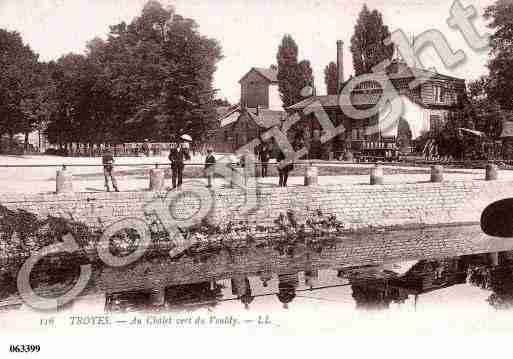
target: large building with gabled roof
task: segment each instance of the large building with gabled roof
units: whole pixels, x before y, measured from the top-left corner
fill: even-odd
[[[312,111],[316,106],[322,108],[335,126],[343,125],[346,130],[325,144],[326,152],[342,152],[348,149],[357,151],[374,146],[388,148],[384,142],[395,143],[398,137],[399,123],[407,123],[414,139],[429,131],[442,128],[449,118],[450,113],[461,108],[461,101],[466,93],[466,87],[465,80],[410,66],[400,59],[396,57],[384,71],[366,75],[366,81],[359,82],[348,95],[335,95],[313,96],[291,106],[287,110],[301,114],[305,119],[293,129],[297,136],[311,137],[312,132],[321,128]],[[354,118],[347,109],[352,107],[363,110],[375,107],[379,103],[384,91],[393,91],[393,96],[401,99],[404,110],[400,120],[392,126],[382,127],[384,114],[379,112],[366,118]],[[347,84],[343,77],[343,70],[338,70],[339,91]],[[340,40],[337,44],[339,65],[343,69],[342,58],[342,44]],[[387,83],[392,85],[393,89],[383,89],[380,83]]]

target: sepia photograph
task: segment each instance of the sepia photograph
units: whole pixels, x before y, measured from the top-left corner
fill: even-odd
[[[0,0],[0,358],[218,357],[420,357],[424,358],[505,356],[513,328],[513,0]]]

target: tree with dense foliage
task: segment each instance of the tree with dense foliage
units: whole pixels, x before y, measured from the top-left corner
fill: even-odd
[[[199,33],[197,23],[176,13],[173,8],[165,8],[157,1],[150,0],[144,7],[141,14],[128,24],[124,22],[110,27],[110,32],[106,40],[95,38],[87,44],[86,55],[67,55],[58,61],[55,73],[58,103],[58,109],[53,115],[47,130],[50,140],[55,143],[68,144],[72,142],[89,143],[112,143],[150,139],[156,141],[166,141],[185,132],[199,140],[204,136],[211,122],[215,121],[213,78],[217,63],[222,57],[218,42]]]
[[[35,77],[28,96],[23,100],[23,110],[29,120],[29,126],[25,131],[25,149],[28,149],[28,136],[30,130],[37,130],[39,140],[36,146],[40,146],[42,142],[42,135],[52,115],[57,109],[56,87],[52,77],[55,67],[55,62],[39,63],[36,67]]]
[[[352,53],[354,70],[356,76],[363,74],[370,73],[373,67],[379,64],[383,61],[392,58],[394,50],[394,44],[385,45],[383,41],[391,35],[387,25],[386,27],[383,22],[382,14],[376,10],[370,11],[365,4],[360,13],[354,28],[354,33],[351,39],[351,44],[350,49]]]
[[[63,148],[74,142],[91,143],[103,143],[108,130],[108,115],[104,115],[103,107],[107,102],[107,98],[101,96],[96,88],[97,82],[98,70],[85,55],[68,54],[57,60],[52,78],[55,84],[55,94],[57,101],[54,112],[51,117],[46,131],[49,141],[56,144]],[[106,95],[108,91],[103,91],[102,95]]]
[[[450,156],[456,159],[483,159],[492,154],[487,154],[482,145],[485,142],[498,139],[502,131],[502,124],[507,118],[506,113],[501,110],[501,106],[489,94],[489,78],[482,77],[477,80],[473,81],[468,84],[468,89],[467,93],[459,98],[459,105],[457,110],[450,112],[444,127],[429,134],[423,141],[429,138],[435,138],[439,153],[442,157]],[[460,128],[479,131],[483,133],[484,137],[479,138],[476,136],[460,131]]]
[[[35,106],[31,103],[36,101],[37,93],[34,88],[41,86],[41,76],[38,57],[29,46],[24,44],[22,39],[19,33],[0,29],[0,65],[1,69],[0,76],[0,137],[8,133],[12,147],[14,135],[18,133],[28,133],[35,127],[36,119],[33,110]]]
[[[309,60],[303,60],[298,64],[299,72],[299,76],[300,84],[302,87],[301,96],[303,97],[315,94],[313,70]],[[311,92],[302,90],[308,87]]]
[[[490,40],[490,58],[488,63],[489,75],[487,92],[489,97],[496,100],[503,110],[513,111],[513,73],[511,70],[513,66],[513,3],[511,0],[497,0],[494,4],[486,8],[484,16],[489,22],[488,27],[494,31]]]
[[[406,152],[408,148],[412,145],[412,134],[411,129],[407,121],[402,118],[400,118],[398,122],[397,133],[397,137],[396,142],[397,146],[401,151]]]
[[[303,89],[308,86],[312,87],[314,82],[313,73],[309,61],[305,60],[298,62],[298,47],[291,35],[286,34],[283,38],[278,50],[277,56],[278,70],[278,81],[279,89],[284,108],[294,105],[304,99],[304,94]]]
[[[489,78],[482,77],[477,80],[473,81],[468,84],[468,98],[474,111],[475,121],[475,129],[483,132],[492,139],[498,139],[502,131],[502,124],[507,118],[506,112],[502,110],[500,105],[497,100],[489,96]]]
[[[338,91],[338,72],[336,63],[332,62],[331,62],[325,67],[324,74],[324,79],[326,87],[327,93],[329,95],[337,95]]]

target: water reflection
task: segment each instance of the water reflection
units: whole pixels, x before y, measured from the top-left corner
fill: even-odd
[[[449,259],[431,260],[424,260],[416,262],[409,262],[399,263],[393,266],[386,266],[368,269],[367,274],[357,273],[349,273],[353,297],[356,302],[356,307],[363,309],[388,309],[391,303],[402,304],[412,295],[416,301],[419,295],[459,284],[465,283],[466,277],[465,260],[463,256]]]
[[[487,300],[492,307],[499,310],[509,310],[513,308],[513,251],[508,252],[492,253],[488,255],[488,260],[480,263],[476,263],[468,269],[468,280],[471,284],[484,290],[490,291],[491,293]]]
[[[179,310],[185,308],[190,311],[206,308],[214,308],[218,301],[222,300],[222,290],[223,286],[212,281],[213,282],[203,282],[172,286],[162,289],[145,290],[107,294],[105,308],[107,312],[155,311],[168,311]]]
[[[298,294],[305,292],[321,292],[327,288],[350,287],[354,305],[357,310],[388,310],[392,303],[400,305],[411,299],[415,304],[419,297],[428,293],[467,283],[492,291],[488,301],[495,309],[510,309],[513,305],[513,252],[484,254],[429,260],[412,261],[376,266],[365,266],[337,269],[309,269],[297,272],[283,273],[261,272],[254,275],[236,275],[229,279],[230,293],[222,293],[223,286],[213,281],[170,287],[165,290],[165,309],[175,308],[183,310],[191,310],[203,307],[213,308],[219,303],[225,301],[239,301],[243,307],[249,310],[255,298],[274,295],[284,309],[288,309],[298,297],[309,298]],[[150,308],[151,296],[139,297],[132,293],[126,293],[135,297],[131,302],[136,303],[139,298],[146,298],[146,305],[139,308],[146,309]]]
[[[248,277],[242,276],[236,276],[232,278],[231,277],[232,294],[236,296],[244,305],[246,309],[250,309],[249,308],[250,303],[254,300],[254,296],[252,294],[251,286]]]
[[[417,303],[419,299],[431,292],[439,291],[445,295],[458,295],[461,285],[474,287],[486,293],[488,305],[495,309],[513,309],[513,251],[470,255],[449,258],[427,259],[385,264],[347,267],[328,266],[316,267],[309,261],[304,261],[302,265],[292,262],[291,267],[295,269],[277,271],[272,268],[255,272],[241,273],[235,272],[195,282],[165,285],[147,280],[148,286],[137,290],[104,290],[94,283],[84,294],[101,291],[105,296],[105,311],[110,312],[155,311],[193,311],[201,309],[214,310],[224,302],[238,303],[240,309],[250,310],[264,298],[270,307],[277,309],[288,309],[307,300],[317,300],[319,306],[328,295],[331,301],[350,302],[355,310],[389,310],[393,304]],[[68,263],[50,258],[46,261],[42,261],[30,280],[39,295],[49,297],[61,294],[72,286],[79,263]],[[3,266],[0,275],[0,311],[17,310],[21,304],[12,299],[16,297],[15,270]],[[167,269],[158,260],[147,267],[156,266],[163,272]],[[454,288],[449,292],[441,291],[448,288]],[[346,291],[334,291],[346,287]]]
[[[299,285],[298,273],[293,273],[289,274],[282,274],[278,276],[278,290],[277,297],[282,304],[284,309],[288,309],[288,305],[295,299],[296,295],[296,290]]]

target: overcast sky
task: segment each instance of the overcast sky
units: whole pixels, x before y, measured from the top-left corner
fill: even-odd
[[[238,81],[251,67],[266,67],[275,62],[277,49],[283,34],[290,33],[299,45],[300,59],[309,59],[314,69],[318,93],[325,93],[323,70],[327,63],[336,59],[336,39],[345,41],[345,73],[348,77],[353,71],[349,43],[358,14],[365,2],[358,0],[178,0],[174,1],[162,0],[162,4],[173,3],[180,14],[193,18],[199,23],[201,33],[218,39],[222,45],[225,58],[219,65],[214,85],[221,90],[220,95],[235,103],[239,100],[240,92]],[[54,59],[69,52],[83,52],[86,42],[96,36],[105,36],[109,25],[130,20],[139,14],[146,0],[0,0],[0,27],[19,31],[23,37],[44,60]],[[439,72],[465,78],[469,80],[486,73],[487,52],[476,53],[467,45],[461,34],[446,25],[452,0],[366,0],[367,5],[382,12],[386,23],[392,30],[401,29],[407,33],[417,35],[427,30],[437,29],[445,34],[454,50],[461,49],[467,54],[467,62],[452,71],[445,69],[433,50],[425,50],[421,58],[426,66],[435,66]],[[465,6],[474,5],[480,14],[474,23],[481,32],[487,31],[482,16],[483,10],[492,0],[461,0]]]

